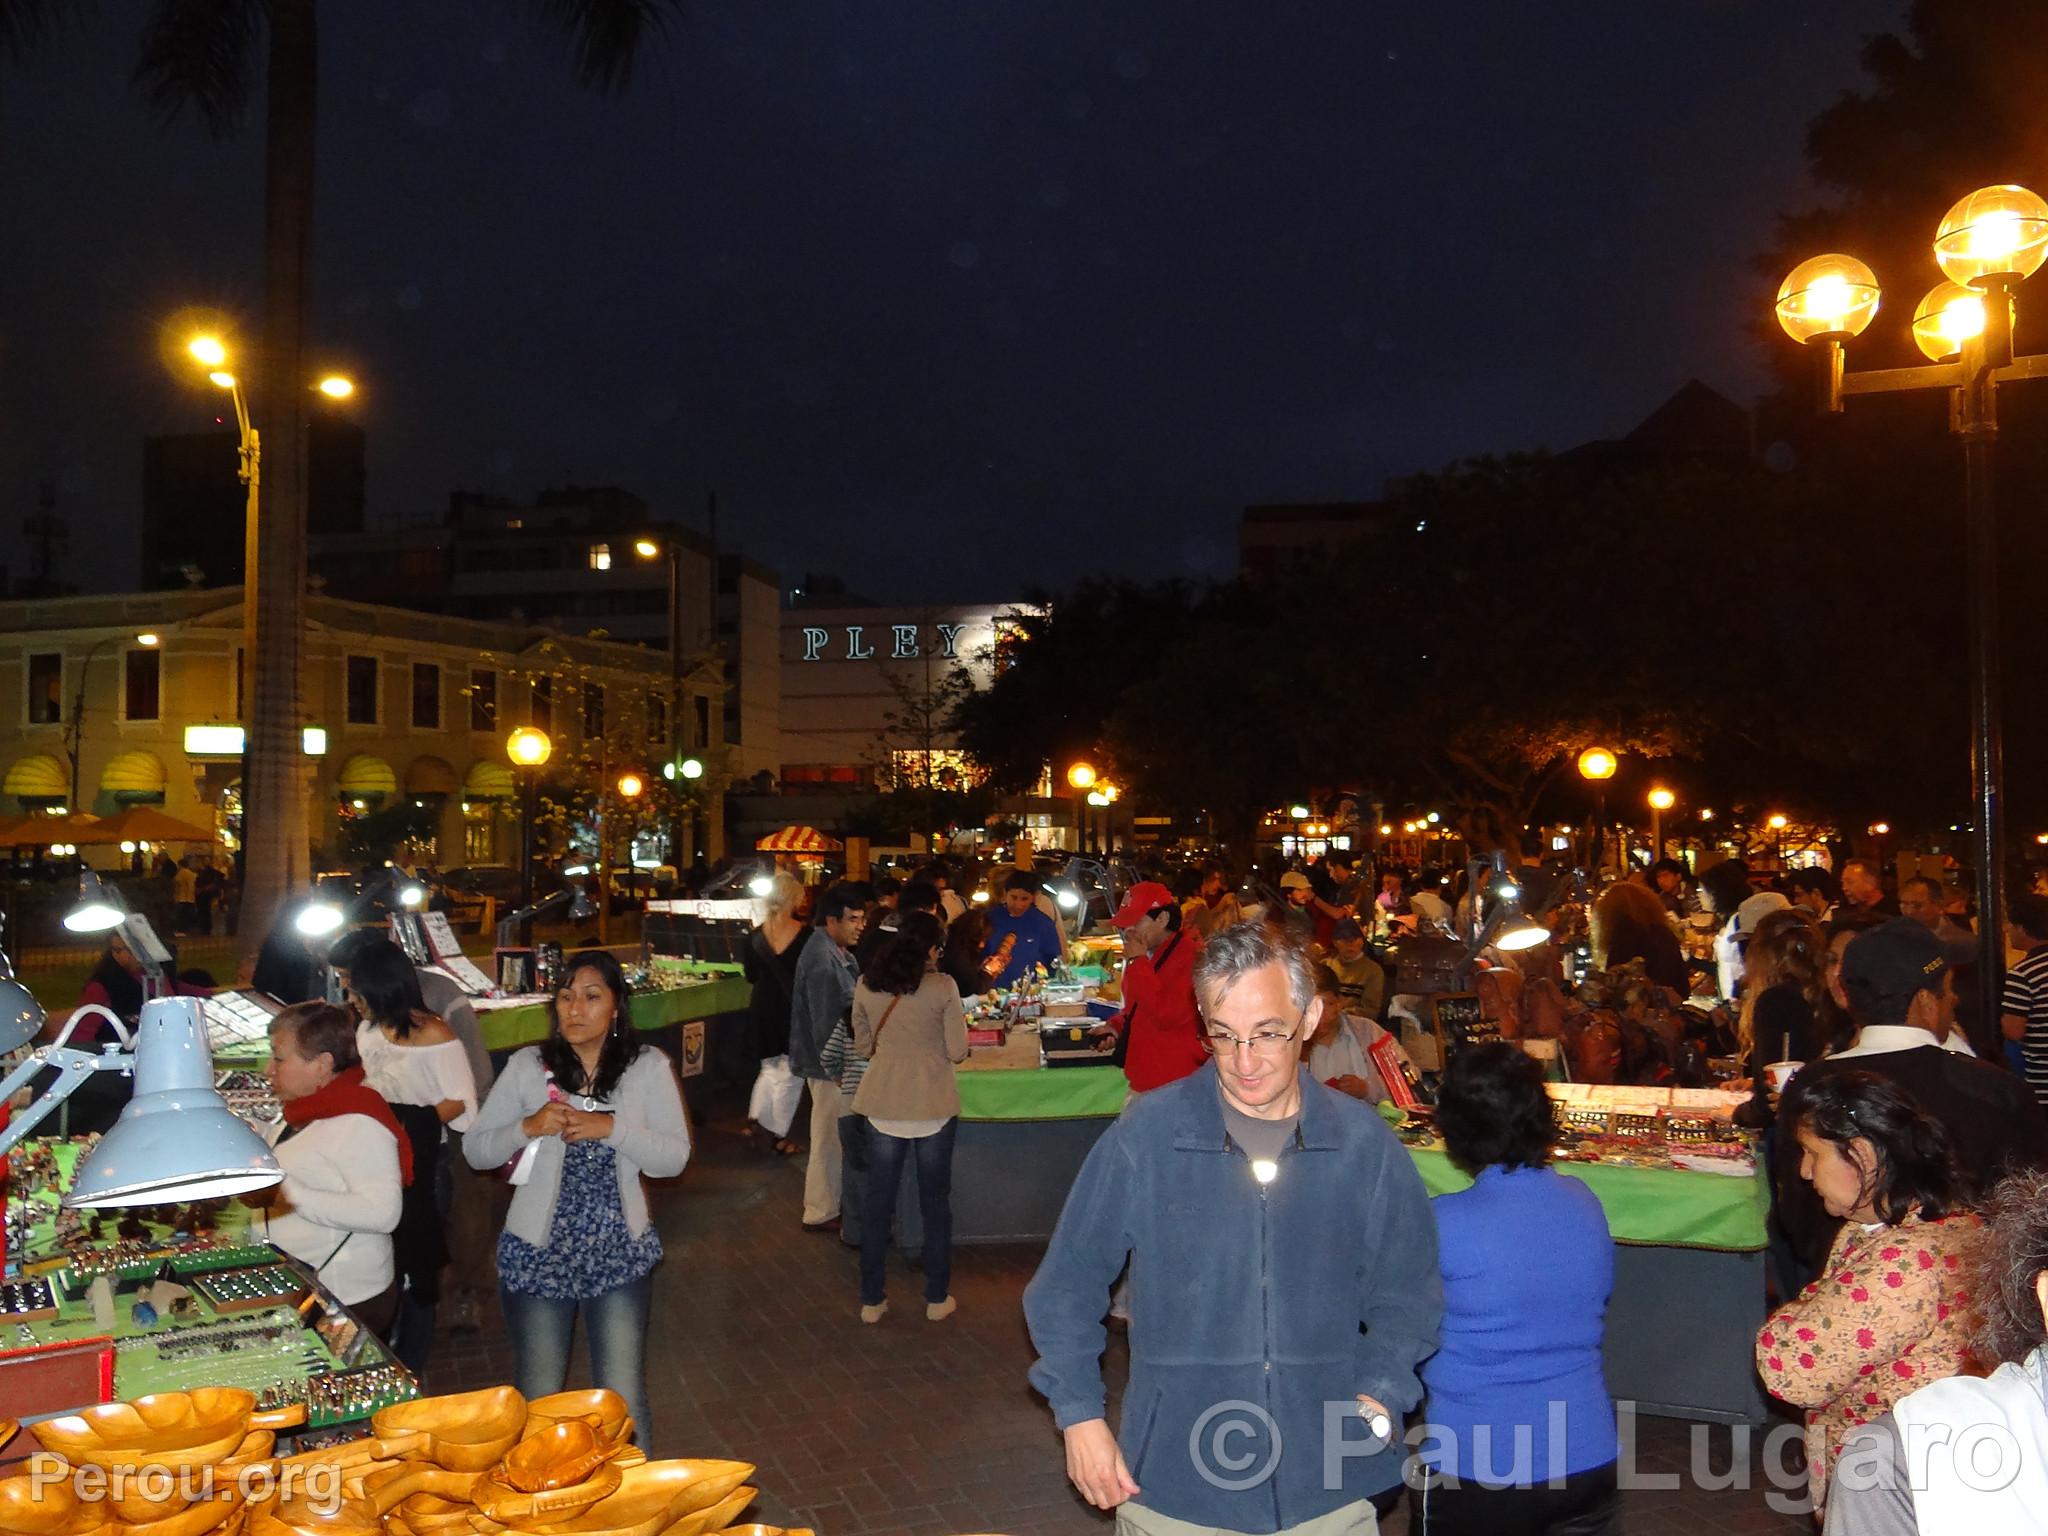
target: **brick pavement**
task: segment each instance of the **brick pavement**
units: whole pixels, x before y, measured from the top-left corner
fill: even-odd
[[[823,1536],[949,1536],[989,1531],[1015,1536],[1106,1536],[1111,1522],[1079,1501],[1065,1480],[1060,1444],[1044,1405],[1024,1380],[1031,1354],[1018,1303],[1040,1250],[1013,1246],[963,1248],[956,1254],[954,1288],[961,1310],[942,1324],[924,1320],[918,1277],[899,1262],[890,1275],[892,1314],[871,1328],[858,1322],[854,1253],[837,1241],[798,1228],[802,1162],[753,1151],[736,1136],[739,1111],[734,1105],[702,1130],[692,1169],[654,1195],[667,1258],[658,1274],[649,1352],[654,1454],[739,1458],[758,1464],[756,1521],[813,1527]],[[1712,1481],[1725,1482],[1736,1455],[1729,1430],[1644,1418],[1634,1438],[1633,1465],[1647,1476],[1680,1476],[1677,1489],[1635,1489],[1626,1495],[1625,1526],[1632,1536],[1756,1536],[1812,1530],[1809,1519],[1768,1508],[1763,1430],[1742,1462],[1757,1487],[1710,1492],[1685,1472],[1696,1445]],[[433,1392],[456,1391],[510,1379],[510,1346],[493,1307],[480,1334],[443,1335],[428,1385]],[[1113,1335],[1107,1369],[1114,1399],[1126,1372],[1123,1341]],[[588,1382],[580,1345],[570,1384]]]

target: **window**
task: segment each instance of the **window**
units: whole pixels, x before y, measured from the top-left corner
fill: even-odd
[[[608,543],[599,543],[588,546],[587,559],[588,569],[595,571],[608,571],[611,567],[611,552]]]
[[[605,728],[605,689],[601,684],[585,683],[582,690],[583,732],[587,740],[603,736]]]
[[[695,743],[700,750],[710,745],[710,700],[708,696],[698,695],[694,700],[696,730]]]
[[[27,659],[27,720],[29,724],[62,723],[62,690],[63,656],[59,653],[31,653]]]
[[[471,672],[470,700],[470,727],[473,731],[490,732],[496,729],[496,709],[497,677],[494,670],[476,669]]]
[[[552,702],[552,677],[540,677],[532,680],[530,700],[530,723],[543,731],[553,731]]]
[[[441,667],[436,663],[416,663],[412,665],[412,690],[411,723],[414,729],[437,730],[441,727]]]
[[[346,658],[345,690],[346,700],[346,723],[354,725],[375,725],[378,720],[378,661],[376,657],[351,655]]]
[[[161,677],[161,653],[154,649],[138,649],[127,652],[125,658],[125,707],[124,718],[133,721],[153,721],[160,718]]]
[[[657,695],[649,694],[646,700],[646,738],[649,744],[666,745],[668,738],[668,710],[666,700]]]

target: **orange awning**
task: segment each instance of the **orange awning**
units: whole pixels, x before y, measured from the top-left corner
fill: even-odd
[[[843,851],[843,843],[807,826],[790,826],[757,841],[757,851],[808,854]]]

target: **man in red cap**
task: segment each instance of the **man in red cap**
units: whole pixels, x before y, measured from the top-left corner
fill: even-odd
[[[1143,1094],[1177,1080],[1200,1068],[1207,1060],[1191,976],[1201,940],[1182,929],[1182,908],[1165,885],[1147,880],[1132,887],[1110,922],[1121,931],[1127,959],[1122,978],[1123,1009],[1104,1025],[1098,1048],[1109,1050],[1120,1035],[1126,1040],[1124,1071],[1133,1091]]]

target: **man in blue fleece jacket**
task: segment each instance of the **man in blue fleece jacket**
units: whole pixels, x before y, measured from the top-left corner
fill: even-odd
[[[1400,1418],[1422,1399],[1417,1366],[1434,1351],[1443,1310],[1433,1222],[1424,1186],[1404,1150],[1372,1109],[1316,1083],[1300,1065],[1301,1043],[1318,1025],[1314,977],[1305,953],[1253,923],[1214,934],[1195,968],[1194,985],[1213,1062],[1131,1103],[1089,1155],[1023,1303],[1038,1360],[1030,1373],[1065,1436],[1068,1476],[1093,1506],[1117,1510],[1120,1536],[1189,1536],[1190,1530],[1361,1536],[1377,1528],[1371,1500],[1401,1477]],[[1117,1436],[1109,1432],[1100,1366],[1109,1289],[1129,1261],[1131,1369]]]

